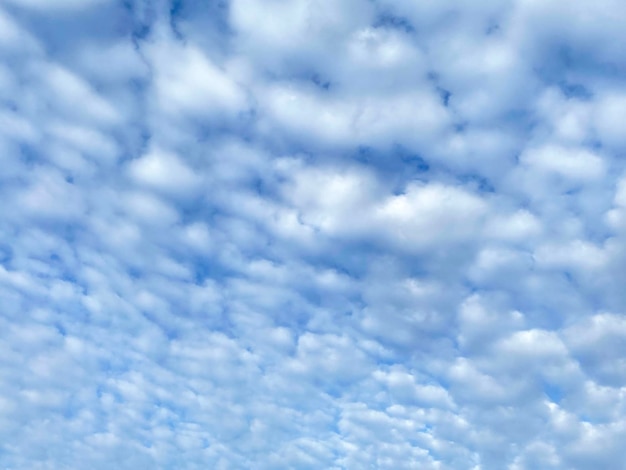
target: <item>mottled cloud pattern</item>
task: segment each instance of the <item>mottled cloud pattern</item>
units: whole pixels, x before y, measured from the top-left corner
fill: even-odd
[[[423,0],[6,0],[0,4],[0,463],[2,469],[279,469],[622,470],[626,459],[626,92],[626,7],[618,0],[427,1]]]

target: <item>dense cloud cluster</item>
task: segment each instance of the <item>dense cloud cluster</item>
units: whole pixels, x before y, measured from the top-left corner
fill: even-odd
[[[448,469],[452,470],[623,469],[626,458],[626,329],[626,80],[626,7],[618,0],[442,0],[7,0],[0,5],[0,301],[0,467],[10,469]]]

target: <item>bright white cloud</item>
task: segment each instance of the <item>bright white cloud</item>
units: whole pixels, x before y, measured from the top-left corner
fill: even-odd
[[[217,113],[222,119],[224,113],[231,113],[243,110],[245,103],[245,95],[236,83],[206,57],[202,51],[192,46],[184,46],[163,41],[156,44],[148,50],[153,68],[154,77],[155,99],[158,106],[168,115],[180,116],[190,115],[198,118],[215,116]]]
[[[200,182],[200,176],[190,168],[175,154],[159,149],[155,149],[138,159],[133,161],[129,165],[129,171],[131,178],[135,180],[140,184],[168,193],[181,194],[192,192],[197,189]]]

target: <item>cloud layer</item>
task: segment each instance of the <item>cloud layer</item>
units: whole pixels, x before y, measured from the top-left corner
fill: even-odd
[[[7,0],[0,8],[0,390],[0,466],[9,469],[115,468],[214,469],[621,469],[626,458],[626,172],[624,157],[626,7],[614,0],[538,1],[238,0],[223,1]]]

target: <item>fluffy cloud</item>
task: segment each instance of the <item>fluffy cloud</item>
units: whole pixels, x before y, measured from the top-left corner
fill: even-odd
[[[358,469],[622,469],[626,431],[626,293],[626,168],[624,164],[623,8],[617,1],[575,2],[330,1],[74,1],[9,0],[0,7],[0,312],[0,466],[13,469],[75,468]]]

